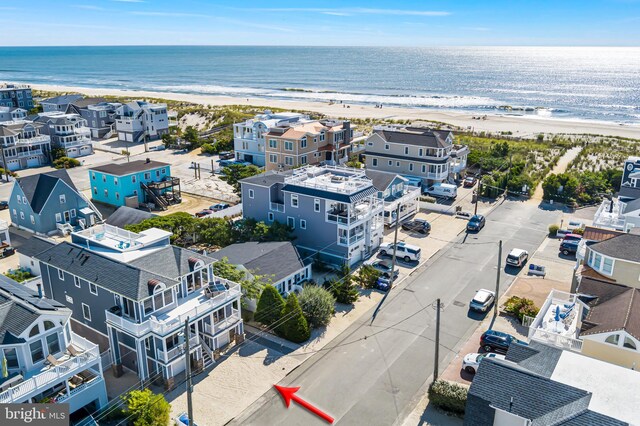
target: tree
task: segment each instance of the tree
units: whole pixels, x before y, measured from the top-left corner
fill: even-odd
[[[54,161],[58,159],[66,156],[66,151],[64,148],[60,147],[53,147],[51,150],[51,155]]]
[[[288,225],[280,223],[276,221],[269,225],[262,221],[259,222],[251,217],[235,221],[232,227],[233,231],[233,237],[237,242],[256,241],[287,241],[292,239],[291,236],[292,229]]]
[[[361,287],[366,288],[374,288],[377,281],[381,274],[381,272],[369,264],[366,264],[361,266],[356,275],[356,280]]]
[[[226,257],[212,264],[214,274],[219,277],[235,282],[240,284],[242,288],[244,297],[250,299],[258,299],[263,289],[268,282],[263,276],[257,275],[253,275],[253,278],[247,278],[247,274],[236,266],[228,262]]]
[[[239,181],[245,178],[257,175],[262,173],[261,169],[254,165],[233,164],[229,166],[222,169],[222,173],[221,180],[225,181],[230,185],[234,187],[234,192],[239,195],[241,191],[241,186]]]
[[[194,219],[196,222],[196,231],[200,238],[200,240],[208,244],[224,247],[235,242],[235,239],[232,230],[232,223],[228,220],[224,218],[217,218],[209,217],[211,218]]]
[[[135,426],[168,426],[170,419],[170,405],[165,399],[163,394],[155,394],[149,389],[142,390],[132,390],[123,397],[127,405],[126,413],[131,419],[131,423]]]
[[[130,225],[126,225],[124,229],[137,233],[150,228],[157,228],[165,230],[172,233],[171,240],[172,242],[183,241],[185,240],[196,231],[196,225],[198,224],[198,220],[188,213],[184,212],[178,212],[167,215],[146,219],[138,224]]]
[[[328,325],[335,311],[335,306],[336,298],[328,291],[321,287],[313,285],[306,285],[298,298],[305,317],[310,327],[315,328]]]
[[[341,276],[337,279],[330,280],[325,284],[333,294],[338,303],[351,304],[358,300],[359,296],[358,290],[354,284],[353,276],[351,274],[350,266],[344,265],[341,270]]]
[[[282,311],[283,322],[277,329],[278,334],[290,341],[297,343],[302,343],[310,338],[310,328],[298,301],[297,297],[294,293],[290,293],[287,298],[285,307]]]
[[[53,164],[54,168],[59,169],[67,169],[76,167],[81,165],[80,161],[74,158],[65,157],[61,157],[57,159],[53,162]]]
[[[187,126],[183,134],[183,139],[187,142],[188,142],[191,147],[196,147],[199,141],[199,135],[197,130],[192,126]]]
[[[168,148],[175,145],[176,143],[176,137],[169,134],[170,133],[166,133],[162,135],[162,141],[166,148]]]
[[[275,287],[271,285],[266,285],[262,291],[259,299],[254,317],[255,320],[267,326],[270,326],[280,320],[285,304],[284,300]]]

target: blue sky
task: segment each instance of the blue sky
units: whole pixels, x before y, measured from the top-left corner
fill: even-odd
[[[462,0],[440,1],[390,0],[301,2],[272,0],[222,2],[198,0],[33,0],[26,2],[0,0],[0,26],[3,34],[0,46],[76,45],[163,45],[178,44],[233,45],[374,45],[395,46],[477,45],[640,45],[640,0],[602,0],[474,1]]]

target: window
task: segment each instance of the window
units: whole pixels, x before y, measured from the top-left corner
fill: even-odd
[[[46,320],[43,323],[45,332],[46,331],[49,330],[55,327],[55,325],[52,321]]]
[[[26,197],[22,197],[22,200],[24,204],[27,204],[27,198]]]
[[[385,144],[384,148],[385,150],[389,150],[390,148],[389,144]]]
[[[38,340],[33,342],[29,345],[31,355],[32,363],[37,363],[43,360],[44,358],[44,354],[43,350],[42,341]]]
[[[79,277],[75,276],[73,277],[74,279],[74,285],[79,288],[81,287],[81,282]]]
[[[409,147],[405,146],[404,149],[404,154],[407,155],[409,154]]]
[[[421,147],[418,151],[418,156],[421,157],[423,156],[423,150]]]
[[[30,331],[29,333],[29,337],[33,337],[39,334],[39,327],[37,323]]]
[[[304,138],[301,138],[300,143],[300,147],[302,148],[306,148],[307,146],[307,141],[306,137],[302,137]]]
[[[302,229],[306,229],[306,220],[302,219],[300,221],[300,228]]]
[[[156,170],[156,177],[160,177],[160,170]]]
[[[151,298],[144,300],[144,313],[147,314],[151,313],[153,310],[153,299]]]
[[[17,195],[17,200],[18,204],[21,204],[22,202],[22,197],[19,195]]]
[[[166,174],[166,170],[164,167],[161,171],[163,175]]]
[[[136,183],[136,176],[134,175],[131,177],[132,183]]]
[[[269,212],[268,215],[268,220],[271,222],[275,221],[274,220],[274,216],[273,212]]]
[[[30,218],[31,224],[35,224],[35,219],[34,215],[30,215]]]
[[[66,202],[66,196],[63,194],[62,193],[59,197],[60,204],[65,204]]]
[[[49,354],[55,354],[59,352],[60,352],[60,347],[58,335],[57,333],[54,333],[47,336],[46,335],[46,340]]]
[[[13,215],[17,217],[17,210],[15,209],[13,209]]]
[[[85,320],[91,321],[91,316],[90,307],[87,305],[83,303],[82,304],[82,310],[83,316]]]
[[[106,183],[106,175],[103,175],[102,178],[103,182]]]
[[[16,349],[14,348],[7,348],[3,349],[4,354],[4,358],[6,359],[8,368],[19,368],[19,364]]]
[[[307,164],[307,155],[302,155],[300,158],[300,164],[305,165],[303,164]]]
[[[423,164],[422,167],[422,173],[426,173],[426,165]]]
[[[97,187],[93,187],[93,194],[96,195],[97,195],[98,192]]]
[[[603,266],[602,271],[606,274],[611,275],[613,271],[613,265],[614,261],[613,259],[608,257],[604,257],[603,260]]]
[[[400,161],[396,161],[396,167],[400,167]]]
[[[108,198],[108,190],[106,189],[105,188],[104,193],[105,198]]]
[[[285,150],[289,151],[293,151],[293,142],[291,141],[285,141],[284,146],[285,146]]]
[[[249,189],[248,192],[248,194],[249,198],[253,199],[254,197],[254,191],[253,189]]]
[[[151,176],[150,172],[145,172],[144,174],[144,178],[145,180],[149,180],[151,177]]]
[[[291,196],[291,206],[294,207],[298,207],[299,203],[298,196],[299,195],[293,194]]]
[[[116,177],[114,177],[114,185],[116,185],[117,187],[118,183],[118,178]]]
[[[314,199],[314,211],[316,212],[320,212],[320,200],[318,199]]]
[[[388,164],[389,166],[393,166],[393,161],[392,160],[388,160]]]
[[[277,148],[277,140],[271,139],[269,141],[269,147],[272,148]]]
[[[630,338],[625,336],[623,347],[630,349],[637,350],[637,348],[635,342]]]
[[[614,334],[616,335],[611,335],[606,338],[605,341],[607,343],[618,346],[617,345],[619,344],[620,335],[618,334]]]
[[[96,285],[92,283],[89,283],[89,287],[90,291],[91,294],[98,295],[98,290]]]
[[[372,165],[373,167],[377,167],[378,165],[378,159],[374,158],[372,160]]]
[[[409,171],[413,171],[414,167],[413,163],[409,163]]]
[[[21,211],[20,214],[20,218],[24,220],[25,217],[24,212]]]
[[[276,154],[271,154],[270,153],[269,158],[270,163],[276,163],[278,162],[278,158]]]
[[[116,199],[117,200],[121,199],[120,198],[120,196],[118,192],[115,193]]]
[[[62,281],[64,281],[64,271],[60,269],[56,270],[58,271],[58,278]]]
[[[76,211],[75,209],[71,209],[70,212],[70,216],[71,218],[75,218],[76,216]]]
[[[286,156],[285,159],[285,164],[288,165],[292,166],[293,164],[293,157],[290,156]]]
[[[290,228],[295,229],[295,218],[293,217],[287,217],[287,223]]]

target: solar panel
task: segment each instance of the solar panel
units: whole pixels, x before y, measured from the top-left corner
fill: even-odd
[[[3,275],[0,275],[0,289],[1,289],[17,298],[22,300],[41,310],[54,310],[57,308],[64,307],[64,305],[57,301],[46,298],[40,298],[38,292],[30,289],[23,285],[18,283]]]

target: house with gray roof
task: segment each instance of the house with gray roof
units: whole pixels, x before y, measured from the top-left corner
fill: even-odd
[[[80,94],[68,94],[64,95],[58,96],[51,98],[42,100],[38,103],[43,107],[43,112],[65,112],[69,104],[70,104],[84,97]]]
[[[73,102],[67,106],[66,113],[71,114],[71,113],[80,115],[87,121],[87,125],[91,132],[91,138],[96,139],[110,138],[115,135],[116,110],[123,104],[116,102],[108,102],[102,98],[84,98]]]
[[[6,83],[4,84],[0,84],[0,106],[5,106],[9,107],[30,109],[34,107],[31,86],[26,85]]]
[[[105,223],[120,228],[124,228],[128,225],[134,225],[142,222],[143,221],[157,216],[158,215],[146,211],[125,206],[121,206],[107,218]]]
[[[378,191],[378,198],[384,201],[384,223],[388,226],[395,224],[397,219],[401,222],[416,214],[419,210],[419,206],[420,188],[412,185],[408,179],[397,174],[389,172],[367,169],[365,172],[366,176],[371,180],[374,186]],[[399,206],[399,218],[397,215]]]
[[[91,132],[87,125],[87,120],[77,114],[69,114],[62,112],[39,113],[38,121],[44,124],[41,130],[43,134],[48,134],[51,138],[51,142],[53,146],[64,149],[66,157],[75,158],[93,154],[93,146],[91,138]]]
[[[215,276],[212,268],[215,258],[170,245],[170,232],[154,228],[136,233],[104,224],[72,233],[70,242],[63,242],[35,255],[42,271],[43,287],[45,294],[72,310],[72,326],[77,333],[98,342],[103,352],[109,348],[115,375],[121,375],[124,368],[134,371],[141,380],[163,379],[168,389],[174,386],[176,376],[185,370],[184,343],[183,329],[188,319],[192,332],[190,337],[191,361],[195,369],[204,368],[218,358],[221,351],[233,340],[242,340],[244,333],[240,310],[241,289],[238,284]]]
[[[0,122],[13,121],[22,120],[26,119],[28,111],[26,109],[22,108],[4,106],[0,106]]]
[[[378,191],[363,170],[336,166],[315,166],[311,165],[283,173],[273,171],[241,180],[243,217],[255,219],[270,224],[276,222],[287,224],[292,230],[294,238],[293,242],[303,258],[312,258],[323,262],[340,265],[344,263],[351,265],[368,258],[379,246],[382,240],[384,224],[382,218],[384,203],[378,196]]]
[[[115,114],[115,127],[119,141],[138,143],[158,139],[169,132],[169,123],[167,105],[163,103],[159,104],[154,104],[139,100],[137,100],[122,105],[117,108]]]
[[[12,224],[17,227],[41,235],[50,235],[60,232],[67,232],[76,227],[84,228],[92,225],[101,220],[101,215],[95,207],[75,186],[65,169],[17,178],[14,182],[11,195],[8,201]]]
[[[44,402],[67,404],[72,415],[80,410],[94,412],[107,404],[107,396],[100,355],[98,346],[74,333],[70,325],[71,311],[61,303],[43,296],[42,291],[34,291],[0,274],[0,358],[6,362],[7,374],[0,375],[0,404]]]
[[[464,421],[465,426],[508,425],[547,425],[620,426],[636,423],[640,396],[635,392],[628,392],[640,383],[640,373],[575,353],[533,341],[528,348],[518,344],[511,345],[505,360],[484,358],[481,362],[468,393]]]
[[[42,124],[21,120],[6,122],[0,123],[0,147],[4,152],[0,159],[0,164],[4,168],[13,171],[34,167],[38,167],[49,163],[51,147],[49,136],[41,132]]]
[[[301,285],[312,278],[311,259],[303,260],[292,242],[288,241],[280,242],[250,242],[233,244],[211,254],[214,259],[221,260],[226,258],[228,262],[246,271],[248,278],[260,276],[269,281],[281,294],[285,295],[295,290],[301,290]]]
[[[365,142],[366,165],[367,169],[388,172],[420,179],[423,185],[432,184],[436,182],[446,182],[454,178],[458,178],[466,167],[468,147],[454,144],[454,137],[452,131],[413,127],[385,126],[377,126]]]

